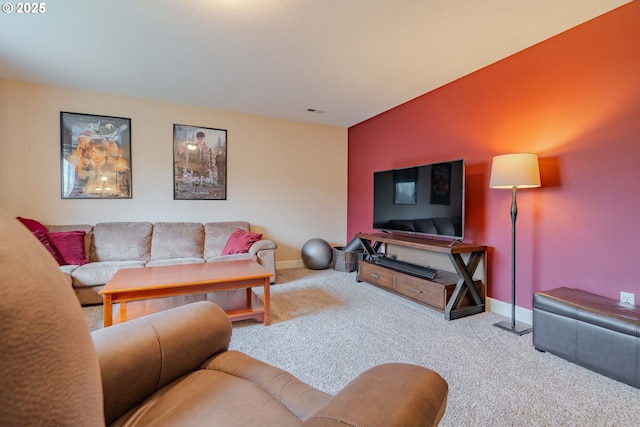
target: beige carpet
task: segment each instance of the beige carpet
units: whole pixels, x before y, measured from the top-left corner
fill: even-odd
[[[531,334],[519,337],[491,325],[505,318],[488,312],[452,321],[444,321],[442,314],[366,284],[355,282],[355,273],[342,273],[331,270],[315,271],[305,269],[279,270],[278,284],[272,287],[272,325],[268,327],[253,321],[234,323],[232,347],[286,370],[308,383],[327,392],[335,393],[360,372],[374,365],[387,362],[408,362],[428,367],[440,373],[449,382],[450,390],[447,410],[441,426],[640,426],[640,390],[628,386],[582,368],[550,354],[537,352],[531,345]],[[102,306],[84,308],[92,330],[101,326]]]

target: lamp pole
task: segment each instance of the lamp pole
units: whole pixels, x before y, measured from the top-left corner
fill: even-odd
[[[516,318],[515,314],[516,302],[516,228],[517,208],[516,195],[517,191],[517,187],[515,184],[512,188],[512,201],[510,213],[511,214],[512,230],[512,281],[512,302],[511,325],[511,329],[515,331],[515,326]]]

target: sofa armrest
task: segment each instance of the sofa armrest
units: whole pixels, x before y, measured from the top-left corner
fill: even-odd
[[[268,239],[262,239],[260,240],[255,242],[251,245],[249,249],[249,253],[256,255],[259,251],[264,250],[273,250],[277,249],[277,245],[272,241]]]
[[[357,426],[437,426],[445,412],[448,393],[448,385],[444,379],[434,371],[414,365],[394,363],[375,366],[359,375],[302,425],[306,427],[320,427],[344,425]]]
[[[131,408],[165,385],[196,369],[213,355],[227,350],[231,337],[231,325],[225,312],[218,306],[210,302],[203,301],[182,306],[98,330],[91,333],[100,365],[103,386],[105,419],[108,425]]]
[[[275,254],[277,246],[274,242],[268,239],[262,239],[254,243],[253,243],[248,252],[256,256],[260,264],[264,267],[271,271],[273,275],[271,279],[271,283],[275,283],[276,277],[276,271]]]

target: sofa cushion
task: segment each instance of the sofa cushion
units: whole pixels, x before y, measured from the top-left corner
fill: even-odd
[[[67,274],[65,275],[69,275],[69,282],[71,285],[71,280],[70,275],[80,266],[76,265],[62,265],[59,267],[61,272]]]
[[[247,253],[252,244],[258,241],[262,238],[262,234],[252,232],[244,230],[238,228],[232,233],[227,242],[222,252],[222,255],[226,255],[243,253]]]
[[[93,247],[94,249],[92,261],[125,261],[129,260],[148,261],[151,259],[151,238],[153,226],[150,222],[105,222],[94,225]]]
[[[239,254],[222,255],[206,259],[206,262],[217,262],[224,261],[245,260],[251,260],[258,261],[257,255],[250,253],[241,253]]]
[[[150,261],[145,264],[145,267],[152,267],[173,265],[196,264],[200,264],[206,262],[201,258],[169,258],[167,259],[155,259]]]
[[[151,260],[178,258],[203,258],[204,233],[204,227],[201,223],[181,222],[160,222],[154,224],[151,245]]]
[[[211,222],[204,225],[205,234],[204,253],[204,258],[208,260],[222,255],[222,252],[231,234],[237,229],[250,231],[249,223],[244,221],[232,221],[228,222]]]
[[[100,286],[107,283],[120,268],[141,268],[145,265],[144,261],[128,260],[130,261],[113,261],[93,262],[85,264],[77,268],[71,273],[72,277],[72,283],[74,287]]]

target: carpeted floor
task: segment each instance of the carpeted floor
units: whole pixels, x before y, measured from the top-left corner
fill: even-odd
[[[449,401],[441,426],[637,426],[640,422],[640,390],[628,386],[582,368],[550,354],[537,352],[531,345],[531,334],[520,337],[491,326],[504,317],[491,313],[484,313],[452,321],[444,321],[442,314],[364,283],[355,282],[355,274],[324,270],[291,269],[278,271],[278,284],[272,287],[272,326],[266,327],[254,320],[234,323],[232,347],[290,372],[305,382],[330,393],[335,393],[360,372],[374,365],[387,362],[404,362],[418,364],[439,372],[449,383]],[[84,308],[91,329],[99,328],[102,320],[102,306]]]

